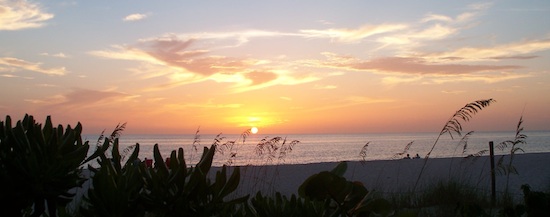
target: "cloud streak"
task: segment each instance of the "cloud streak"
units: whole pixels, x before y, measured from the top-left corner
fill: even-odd
[[[10,68],[11,70],[9,71],[16,71],[25,70],[37,72],[48,75],[55,75],[59,76],[67,74],[67,70],[63,67],[55,68],[44,68],[42,67],[42,63],[37,62],[37,63],[11,57],[2,57],[4,58],[0,58],[0,65],[3,65]]]
[[[384,73],[392,73],[415,74],[421,75],[428,74],[453,75],[460,75],[480,72],[513,70],[521,68],[520,66],[510,65],[482,65],[460,64],[445,64],[428,62],[422,58],[404,57],[387,57],[375,58],[367,60],[363,60],[347,56],[341,56],[330,53],[325,53],[325,56],[329,59],[326,61],[318,61],[314,60],[310,61],[310,64],[324,67],[344,69],[356,71],[366,71]]]
[[[304,37],[311,38],[329,38],[335,40],[339,42],[357,42],[361,40],[375,35],[382,34],[395,31],[400,30],[407,28],[407,25],[401,24],[383,24],[379,25],[367,25],[354,29],[344,29],[346,28],[338,29],[328,29],[320,30],[310,29],[300,30]]]
[[[120,92],[108,90],[103,91],[80,88],[73,88],[70,92],[62,94],[56,95],[43,99],[28,99],[25,101],[35,104],[46,106],[48,108],[53,108],[74,109],[81,108],[92,107],[105,104],[109,104],[117,102],[124,102],[132,99],[138,97],[138,96]]]
[[[267,66],[261,66],[267,63],[272,63],[272,61],[265,61],[248,58],[233,58],[220,55],[213,55],[210,50],[199,47],[201,43],[209,40],[193,38],[184,38],[173,35],[156,38],[152,38],[140,40],[135,45],[116,45],[110,50],[91,51],[90,54],[104,58],[130,60],[139,61],[145,64],[145,68],[152,71],[146,74],[140,73],[143,77],[148,78],[161,76],[167,78],[171,81],[147,89],[150,91],[156,91],[168,88],[172,88],[187,84],[211,80],[221,83],[235,83],[234,87],[236,92],[250,91],[275,85],[295,85],[319,80],[320,78],[312,74],[306,75],[295,75],[292,71],[286,70],[281,70]],[[250,35],[256,35],[249,32],[245,32],[243,37],[246,38]],[[211,35],[206,38],[216,37]],[[262,33],[261,30],[255,33]],[[139,71],[135,69],[131,71]]]
[[[39,54],[42,56],[47,56],[59,58],[68,58],[71,57],[65,54],[60,52],[60,53],[51,54],[51,53],[44,52],[44,53]]]
[[[476,26],[475,20],[493,4],[474,4],[468,6],[465,11],[454,16],[433,13],[429,13],[410,23],[365,24],[355,28],[301,29],[289,32],[258,30],[250,30],[222,32],[203,32],[180,34],[171,33],[156,37],[141,39],[130,45],[114,45],[111,49],[93,51],[89,54],[105,58],[141,61],[140,69],[134,69],[143,79],[166,78],[168,82],[153,85],[145,90],[157,91],[205,81],[214,81],[218,83],[231,83],[232,92],[243,92],[266,88],[277,85],[296,85],[318,81],[333,76],[334,68],[343,71],[359,71],[384,75],[383,84],[394,84],[411,82],[444,83],[451,80],[469,82],[474,81],[495,82],[526,77],[515,72],[525,67],[517,64],[498,64],[499,61],[509,59],[520,60],[536,58],[534,52],[547,50],[550,45],[549,40],[527,41],[484,48],[462,47],[441,51],[421,51],[433,42],[452,41],[452,37],[460,34],[462,30]],[[341,43],[355,43],[368,47],[381,43],[384,54],[366,57],[358,57],[327,52],[322,53],[327,59],[299,60],[288,58],[257,59],[228,56],[232,49],[243,47],[254,38],[291,37],[295,39],[323,39]],[[334,85],[317,86],[314,89],[336,89]],[[135,19],[141,19],[141,14],[136,14]],[[436,45],[428,50],[439,49]]]
[[[511,43],[489,47],[467,47],[454,50],[453,51],[425,54],[424,57],[433,61],[440,61],[444,62],[453,61],[453,62],[460,61],[482,61],[508,59],[529,59],[537,57],[535,56],[524,56],[526,55],[541,51],[550,50],[550,37],[542,40],[534,40]]]
[[[43,26],[46,24],[44,22],[52,19],[55,15],[48,13],[44,12],[42,8],[37,4],[31,3],[24,0],[0,0],[0,30],[11,31],[26,29],[31,28],[38,28]]]

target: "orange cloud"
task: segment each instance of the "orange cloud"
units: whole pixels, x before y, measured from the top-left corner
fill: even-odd
[[[270,72],[253,71],[253,72],[246,73],[245,76],[248,79],[252,81],[252,85],[256,85],[268,82],[274,80],[278,77],[277,74]]]
[[[161,38],[142,41],[134,46],[114,46],[115,51],[95,51],[89,52],[93,55],[107,58],[133,60],[147,62],[153,64],[179,68],[185,71],[195,73],[204,76],[209,76],[217,73],[226,72],[224,73],[239,71],[251,64],[244,60],[236,59],[220,56],[207,56],[209,50],[199,49],[192,49],[191,46],[196,40],[192,39],[183,40],[172,37],[170,38]]]
[[[334,76],[330,74],[321,76],[310,73],[298,73],[288,70],[280,70],[275,67],[281,67],[272,61],[243,58],[233,58],[217,55],[212,55],[209,50],[198,48],[200,39],[181,39],[173,35],[168,36],[141,40],[134,45],[113,46],[113,50],[93,51],[89,54],[101,57],[113,59],[135,60],[143,63],[140,68],[130,70],[135,72],[145,79],[157,77],[168,77],[168,82],[145,89],[151,91],[155,91],[208,80],[227,83],[235,83],[234,87],[236,92],[248,91],[276,85],[295,85],[315,81],[327,76]]]

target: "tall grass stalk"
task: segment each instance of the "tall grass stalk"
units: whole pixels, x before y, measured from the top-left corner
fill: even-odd
[[[361,156],[361,161],[360,161],[363,166],[366,162],[367,153],[369,144],[370,144],[370,141],[368,142],[364,145],[359,153],[360,158]]]
[[[449,178],[450,178],[452,173],[453,163],[456,151],[457,151],[458,147],[462,147],[462,151],[461,156],[465,156],[464,155],[466,152],[468,146],[468,142],[469,138],[474,132],[475,131],[470,131],[464,135],[459,142],[455,148],[455,149],[453,152],[453,156],[451,159],[450,165],[449,168]]]
[[[504,161],[505,155],[502,155],[499,159],[497,163],[497,167],[499,172],[506,174],[505,197],[507,197],[509,192],[509,180],[510,174],[518,174],[518,172],[514,166],[513,167],[513,162],[515,154],[518,151],[525,152],[522,148],[515,146],[526,143],[527,136],[523,132],[524,129],[522,125],[523,123],[523,115],[522,115],[517,125],[514,140],[509,140],[499,143],[497,146],[498,149],[503,150],[510,146],[509,160],[507,164]]]
[[[119,138],[122,132],[126,127],[126,122],[122,124],[117,124],[117,125],[111,133],[108,139],[110,140],[108,141],[114,141],[115,138]],[[103,143],[105,138],[105,130],[103,130],[97,140],[96,144],[96,148],[100,147]]]
[[[126,122],[122,124],[119,123],[113,130],[107,139],[111,142],[120,137],[125,128],[126,128]],[[98,138],[96,142],[96,150],[98,150],[101,146],[103,144],[105,137],[105,130],[103,130]],[[126,154],[131,151],[131,149],[135,148],[135,145],[131,146],[126,148],[123,153]],[[125,155],[122,155],[123,159],[125,158]]]
[[[251,129],[246,129],[248,130],[243,131],[237,139],[229,141],[227,141],[223,143],[221,142],[226,138],[221,136],[221,133],[217,135],[214,142],[218,148],[219,149],[215,150],[223,155],[227,152],[229,155],[227,159],[225,164],[229,166],[233,165],[234,161],[237,157],[239,144],[244,145],[248,136],[251,134]]]
[[[484,216],[482,215],[468,215],[466,208],[485,208],[490,206],[490,202],[485,191],[480,191],[477,187],[461,181],[462,180],[451,179],[447,180],[435,180],[429,184],[425,189],[420,192],[413,191],[395,192],[389,193],[387,197],[394,207],[400,210],[415,210],[418,212],[418,216]]]
[[[256,145],[255,150],[256,155],[261,159],[264,159],[264,165],[259,165],[253,168],[259,168],[253,172],[255,178],[260,177],[264,177],[263,180],[258,180],[251,185],[255,188],[263,188],[267,185],[272,188],[272,192],[275,188],[274,184],[278,182],[277,181],[279,170],[279,165],[285,162],[286,155],[293,151],[295,145],[299,144],[301,142],[297,140],[288,141],[286,137],[281,137],[277,136],[272,138],[266,137],[264,138]],[[269,171],[274,173],[270,180],[266,180],[266,177],[268,177],[268,165],[273,166],[273,170]]]
[[[194,162],[194,158],[195,156],[198,152],[198,145],[199,147],[201,142],[200,131],[200,126],[199,126],[196,131],[194,135],[192,146],[192,148],[190,158],[190,162]]]
[[[443,127],[434,143],[429,151],[426,155],[423,165],[420,171],[414,186],[413,190],[417,190],[416,189],[423,174],[425,167],[430,156],[442,135],[443,135],[448,133],[454,140],[453,132],[461,136],[462,132],[462,121],[469,121],[476,113],[480,111],[484,108],[495,102],[495,100],[491,99],[485,100],[480,100],[466,104],[466,105],[457,111],[455,113],[446,123]]]
[[[405,158],[403,158],[403,155],[407,154],[408,151],[414,142],[415,141],[411,141],[404,147],[403,151],[395,154],[392,158],[395,159],[410,159],[410,156],[408,156]],[[397,176],[396,174],[397,179],[396,180],[398,186],[399,184],[400,170],[401,166],[401,162],[400,161],[398,165]]]

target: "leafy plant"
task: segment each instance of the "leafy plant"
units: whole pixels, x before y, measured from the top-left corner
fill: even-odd
[[[508,217],[521,217],[519,216],[537,217],[550,216],[550,193],[537,191],[532,191],[530,186],[527,183],[521,186],[523,194],[524,203],[515,205],[508,203],[499,211],[499,216]]]
[[[99,148],[106,151],[112,143],[111,156],[109,159],[103,152],[98,160],[99,168],[95,168],[89,165],[88,167],[92,174],[92,184],[88,191],[80,210],[82,215],[87,216],[142,216],[146,213],[141,204],[140,194],[143,186],[143,179],[140,173],[140,167],[146,166],[138,160],[138,156],[140,147],[137,143],[131,155],[125,163],[122,163],[122,157],[119,152],[119,141],[116,137],[112,142],[108,139],[105,139],[104,144]]]
[[[0,201],[4,201],[2,210],[6,216],[21,216],[24,210],[31,210],[31,216],[40,216],[47,210],[49,216],[56,216],[59,208],[63,207],[71,201],[74,194],[68,190],[81,186],[85,180],[81,176],[81,165],[98,156],[99,150],[87,158],[89,146],[88,142],[82,142],[81,135],[82,127],[79,122],[74,129],[69,124],[65,130],[61,125],[53,126],[50,116],[47,117],[44,126],[36,122],[32,116],[26,114],[23,120],[17,122],[16,126],[12,127],[11,118],[7,116],[5,122],[0,122],[0,193]]]
[[[524,196],[525,210],[528,216],[550,216],[550,194],[538,191],[531,191],[531,187],[527,184],[521,186]]]
[[[177,151],[172,151],[169,159],[169,163],[164,163],[157,144],[154,147],[154,154],[155,164],[154,168],[142,168],[142,172],[145,180],[142,196],[147,212],[155,216],[207,216],[220,215],[224,213],[230,213],[236,211],[236,205],[244,203],[248,198],[247,196],[226,201],[225,198],[230,194],[235,191],[238,186],[240,179],[240,168],[236,167],[228,179],[228,170],[225,165],[215,175],[213,183],[208,176],[216,149],[216,145],[212,145],[210,149],[205,147],[201,158],[195,167],[187,168],[182,147]]]
[[[323,171],[313,175],[308,178],[304,182],[299,188],[299,196],[310,199],[314,201],[324,201],[326,205],[327,210],[332,211],[331,216],[367,216],[371,214],[386,216],[390,215],[392,212],[391,204],[387,200],[380,198],[372,198],[368,190],[359,182],[352,182],[345,179],[343,175],[347,169],[347,162],[341,162],[338,166],[331,171]]]
[[[250,199],[250,205],[244,208],[246,216],[276,217],[282,216],[289,217],[305,217],[309,216],[313,217],[328,216],[329,213],[325,212],[324,203],[298,197],[293,193],[290,198],[282,195],[278,192],[272,197],[263,196],[261,192],[257,192],[256,196]]]

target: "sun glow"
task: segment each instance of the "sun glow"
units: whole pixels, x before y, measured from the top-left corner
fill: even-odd
[[[258,128],[256,127],[252,127],[250,130],[252,134],[254,134],[258,133]]]

